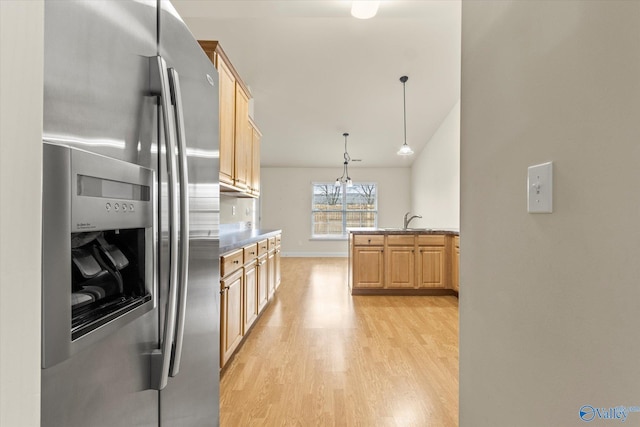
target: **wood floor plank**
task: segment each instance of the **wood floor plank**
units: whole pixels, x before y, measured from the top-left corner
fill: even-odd
[[[458,300],[451,296],[350,296],[347,287],[347,260],[343,258],[285,258],[281,260],[282,282],[276,295],[256,324],[235,356],[225,369],[221,378],[221,426],[226,427],[265,426],[412,426],[453,427],[458,425]]]

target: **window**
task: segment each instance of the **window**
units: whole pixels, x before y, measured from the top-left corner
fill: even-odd
[[[375,228],[377,224],[377,185],[373,183],[354,183],[350,188],[344,184],[337,186],[333,183],[313,183],[312,188],[312,238],[345,238],[350,228]]]

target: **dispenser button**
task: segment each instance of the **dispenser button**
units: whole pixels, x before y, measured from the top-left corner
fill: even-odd
[[[129,206],[130,211],[134,211],[134,206],[135,205],[131,204]]]
[[[127,210],[127,205],[123,203],[122,206],[122,210],[125,211]]]
[[[115,203],[114,208],[114,210],[118,211],[120,206],[119,203]]]
[[[105,206],[107,211],[110,211],[111,209],[111,205],[110,203],[106,203],[106,205]]]

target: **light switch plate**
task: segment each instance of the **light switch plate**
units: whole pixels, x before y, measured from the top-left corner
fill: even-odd
[[[528,178],[527,182],[528,194],[528,213],[553,213],[553,162],[545,163],[528,167]]]

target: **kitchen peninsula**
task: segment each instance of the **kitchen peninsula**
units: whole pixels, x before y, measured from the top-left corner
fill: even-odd
[[[352,295],[374,294],[395,295],[458,295],[459,289],[458,271],[459,249],[459,232],[450,230],[411,229],[380,229],[374,230],[351,231],[349,235],[349,285]]]

